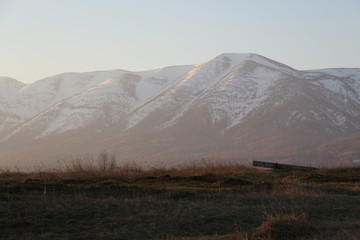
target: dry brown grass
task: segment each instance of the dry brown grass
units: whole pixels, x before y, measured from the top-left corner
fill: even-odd
[[[360,234],[359,169],[322,169],[306,171],[261,170],[236,164],[218,164],[208,160],[197,165],[189,164],[173,168],[150,168],[144,169],[137,166],[120,165],[114,157],[104,154],[96,158],[76,159],[64,168],[32,171],[0,171],[0,213],[0,239],[105,239],[208,240],[253,240],[292,239],[305,240],[355,239]]]
[[[258,169],[251,167],[244,166],[243,164],[230,164],[224,163],[214,162],[210,160],[204,160],[197,164],[186,164],[182,165],[172,168],[152,168],[143,172],[150,175],[158,176],[165,175],[186,177],[193,176],[202,176],[207,175],[224,176],[232,175],[247,176],[253,176],[266,174],[267,172],[266,170]]]
[[[165,176],[177,176],[181,177],[198,176],[210,175],[219,176],[239,175],[244,176],[255,176],[267,174],[269,171],[250,167],[248,167],[241,164],[229,164],[216,162],[205,159],[196,164],[195,163],[185,164],[175,167],[168,168],[162,167],[143,168],[135,164],[132,165],[128,164],[123,165],[119,164],[115,156],[105,152],[100,154],[96,158],[92,157],[75,158],[61,168],[55,169],[40,167],[34,170],[0,170],[0,178],[7,178],[5,177],[21,180],[31,178],[43,180],[70,179],[75,179],[100,178],[109,177],[113,178],[120,177],[154,176],[158,177]]]

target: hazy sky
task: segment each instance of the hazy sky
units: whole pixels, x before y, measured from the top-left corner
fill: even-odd
[[[360,0],[239,0],[0,0],[0,76],[9,76],[28,83],[59,73],[73,71],[78,72],[114,69],[137,70],[145,70],[174,65],[202,63],[212,57],[224,52],[257,53],[289,65],[297,69],[311,69],[333,67],[360,67]]]

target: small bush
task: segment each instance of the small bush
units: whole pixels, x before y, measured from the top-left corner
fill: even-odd
[[[267,239],[286,240],[290,240],[297,239],[312,235],[316,232],[316,228],[310,224],[307,220],[307,215],[303,213],[298,215],[292,214],[279,216],[273,217],[275,216],[268,216],[266,220],[257,228],[255,233],[255,237],[259,237]]]

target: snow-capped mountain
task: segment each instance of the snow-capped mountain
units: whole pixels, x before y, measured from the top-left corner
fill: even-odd
[[[299,71],[285,65],[255,54],[222,54],[200,65],[176,66],[151,71],[133,72],[119,70],[83,73],[63,73],[27,85],[10,78],[0,77],[0,165],[27,165],[42,162],[44,163],[84,155],[96,154],[103,150],[115,154],[124,161],[145,162],[149,164],[169,163],[210,157],[215,159],[244,161],[254,159],[269,159],[281,162],[296,162],[329,165],[344,159],[350,160],[360,154],[360,114],[360,69],[326,69],[306,71]],[[349,138],[353,147],[343,145]]]

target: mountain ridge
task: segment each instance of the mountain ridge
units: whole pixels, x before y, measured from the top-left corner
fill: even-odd
[[[173,164],[180,161],[210,157],[218,159],[236,159],[243,161],[255,158],[269,158],[281,161],[295,161],[331,165],[343,159],[350,163],[352,158],[356,158],[358,150],[356,143],[352,148],[335,147],[334,139],[344,142],[357,137],[346,137],[360,132],[360,69],[347,68],[305,70],[300,71],[265,57],[251,53],[245,54],[223,53],[199,65],[172,66],[154,70],[133,72],[122,70],[98,71],[82,73],[64,73],[48,77],[31,84],[13,84],[21,87],[0,99],[0,164],[10,165],[16,160],[21,164],[33,164],[35,158],[47,163],[53,159],[97,153],[103,150],[116,154],[125,161],[137,162],[144,164],[142,159],[146,158],[147,164]],[[325,150],[330,148],[332,152],[338,152],[329,160],[323,160],[329,157]],[[23,161],[24,155],[29,160]]]

